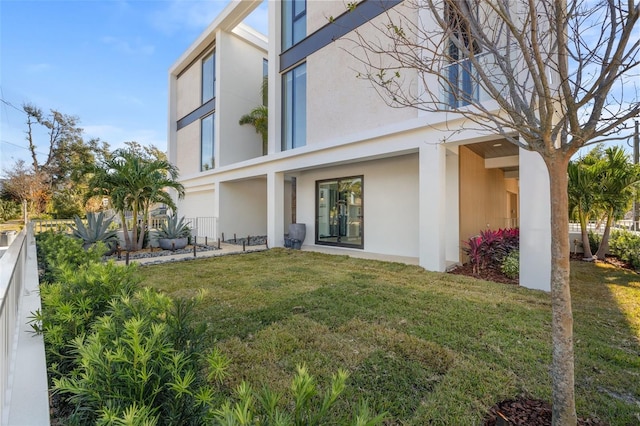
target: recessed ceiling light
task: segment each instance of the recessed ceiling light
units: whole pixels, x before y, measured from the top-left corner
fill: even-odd
[[[502,143],[497,143],[493,144],[493,147],[498,147],[502,146]]]

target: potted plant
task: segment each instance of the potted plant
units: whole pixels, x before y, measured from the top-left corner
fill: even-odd
[[[188,240],[191,235],[191,231],[188,225],[183,221],[185,220],[184,216],[180,218],[175,213],[167,217],[166,222],[161,223],[160,227],[156,234],[159,246],[163,249],[168,250],[172,250],[185,248],[188,243]]]

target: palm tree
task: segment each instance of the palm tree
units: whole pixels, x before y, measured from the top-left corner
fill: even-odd
[[[263,155],[266,155],[268,150],[268,106],[267,108],[268,100],[268,78],[264,76],[261,87],[261,97],[263,101],[262,105],[257,106],[247,114],[242,116],[239,121],[239,125],[249,124],[255,127],[256,133],[260,134],[262,139],[262,147]]]
[[[597,194],[597,203],[604,211],[606,219],[606,223],[603,235],[596,256],[603,259],[608,251],[608,244],[611,226],[614,220],[621,218],[627,210],[634,196],[633,190],[640,179],[640,169],[629,161],[629,156],[618,146],[605,149],[605,155],[600,165],[602,169],[598,179],[599,187],[599,191]]]
[[[177,181],[178,173],[176,167],[165,160],[144,157],[130,150],[122,149],[114,152],[112,156],[104,161],[102,165],[95,167],[92,171],[87,198],[98,195],[110,197],[113,207],[120,214],[127,250],[138,250],[142,248],[145,234],[148,224],[149,206],[154,203],[164,203],[175,211],[176,207],[171,195],[165,190],[170,188],[175,190],[181,199],[184,195],[184,187]],[[125,215],[126,211],[131,211],[133,221],[132,238],[130,238]]]
[[[580,224],[584,258],[590,260],[594,258],[590,247],[587,226],[595,204],[596,180],[596,172],[594,164],[590,164],[583,159],[576,161],[570,161],[568,165],[568,177],[569,183],[568,187],[569,205],[569,213],[576,213]]]

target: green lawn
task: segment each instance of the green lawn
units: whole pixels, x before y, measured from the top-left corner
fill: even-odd
[[[479,424],[490,406],[502,400],[523,395],[550,401],[550,297],[546,293],[458,276],[424,271],[420,267],[273,248],[264,252],[159,265],[139,268],[146,284],[176,297],[191,297],[205,291],[198,313],[209,325],[211,344],[216,344],[233,360],[227,389],[232,389],[244,378],[259,387],[263,382],[285,392],[298,364],[304,363],[323,386],[340,366],[350,371],[348,387],[337,408],[337,417],[352,410],[361,398],[366,398],[374,409],[390,413],[390,424]],[[597,417],[614,425],[637,424],[640,420],[640,280],[637,274],[609,267],[583,263],[572,263],[572,285],[575,325],[577,408],[579,417]]]

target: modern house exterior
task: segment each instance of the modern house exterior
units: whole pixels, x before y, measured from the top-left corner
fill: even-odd
[[[525,286],[549,291],[550,263],[549,187],[545,166],[537,155],[518,148],[495,134],[464,129],[451,115],[388,107],[366,81],[357,78],[357,61],[350,52],[349,36],[356,30],[366,38],[370,23],[384,18],[384,13],[405,7],[402,1],[361,0],[355,12],[350,14],[344,1],[269,1],[269,38],[241,23],[262,2],[243,0],[231,2],[169,70],[169,158],[179,169],[186,196],[178,202],[180,215],[217,217],[219,233],[246,235],[267,235],[269,247],[283,246],[288,227],[293,222],[306,224],[305,249],[414,263],[428,270],[443,271],[463,260],[462,241],[488,228],[520,227],[521,249],[520,281]],[[252,127],[238,125],[239,118],[261,103],[260,89],[264,76],[268,76],[268,152],[263,156],[261,138]]]

